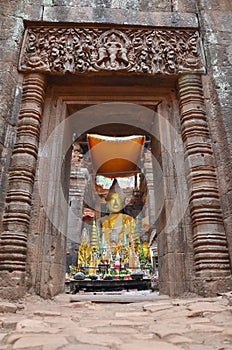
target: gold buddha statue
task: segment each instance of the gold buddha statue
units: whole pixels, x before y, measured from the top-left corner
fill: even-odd
[[[105,216],[101,221],[101,227],[102,235],[101,244],[103,251],[104,255],[103,260],[106,260],[110,263],[114,262],[119,259],[122,262],[129,265],[129,267],[136,268],[137,264],[139,244],[139,238],[135,238],[135,227],[136,223],[134,218],[129,215],[122,213],[121,212],[124,206],[125,196],[122,191],[118,184],[117,180],[114,180],[112,185],[106,198],[107,205],[109,210],[110,214]]]

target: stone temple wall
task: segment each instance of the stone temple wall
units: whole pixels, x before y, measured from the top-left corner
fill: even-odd
[[[232,145],[231,94],[232,76],[231,72],[232,58],[231,30],[232,4],[230,1],[204,1],[199,1],[198,12],[201,30],[204,41],[204,48],[206,57],[207,71],[207,75],[203,77],[205,101],[207,106],[208,118],[212,139],[218,173],[218,177],[221,196],[224,220],[230,252],[231,260],[232,258],[232,179],[231,175],[232,171],[232,164],[231,160],[232,154]]]
[[[173,12],[176,17],[176,22],[180,20],[182,13],[194,13],[198,15],[200,31],[202,35],[207,69],[207,73],[203,78],[203,87],[207,110],[208,119],[215,157],[225,226],[231,259],[232,261],[232,180],[231,176],[232,170],[232,130],[231,107],[231,86],[232,80],[231,69],[232,59],[231,26],[232,4],[230,0],[97,0],[73,0],[72,2],[63,0],[16,0],[2,2],[0,9],[1,22],[0,61],[1,98],[0,103],[0,163],[1,171],[0,184],[1,188],[0,195],[0,215],[3,210],[4,204],[8,170],[15,139],[16,125],[20,106],[23,76],[17,70],[19,57],[26,21],[63,22],[79,22],[116,23],[123,18],[125,24],[137,24],[142,22],[149,27],[150,20],[155,15],[160,24],[162,21],[162,13]]]

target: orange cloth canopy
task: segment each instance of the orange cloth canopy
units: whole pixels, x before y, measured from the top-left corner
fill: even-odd
[[[94,169],[96,174],[111,178],[118,177],[126,177],[135,175],[138,171],[140,167],[140,164],[142,149],[145,140],[145,136],[136,135],[132,136],[120,137],[113,137],[94,134],[87,134],[87,138],[90,152]]]

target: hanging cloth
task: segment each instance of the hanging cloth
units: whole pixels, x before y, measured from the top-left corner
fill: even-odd
[[[87,136],[88,144],[92,160],[94,170],[97,175],[102,175],[109,178],[134,176],[138,173],[140,165],[142,150],[145,140],[145,136],[138,135],[122,137],[114,137],[106,136],[95,134],[88,134]]]

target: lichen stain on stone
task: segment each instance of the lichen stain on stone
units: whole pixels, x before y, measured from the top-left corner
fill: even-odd
[[[218,44],[217,36],[215,34],[212,30],[209,30],[207,34],[208,34],[208,36],[207,41],[212,44]]]
[[[223,100],[229,98],[230,94],[230,85],[226,78],[224,71],[217,66],[214,66],[213,69],[213,73],[217,87],[217,93],[220,99]]]

